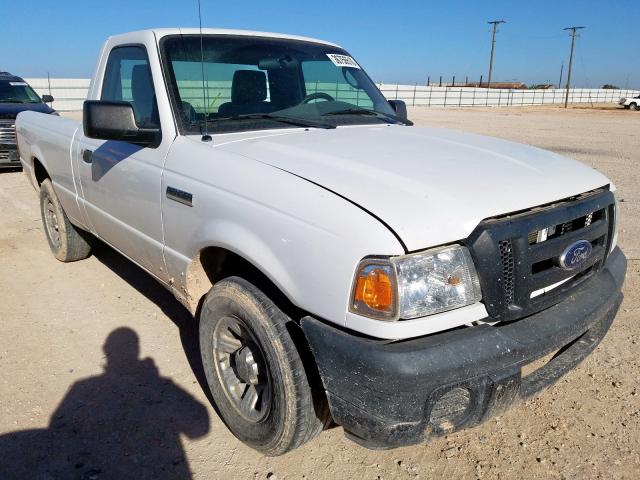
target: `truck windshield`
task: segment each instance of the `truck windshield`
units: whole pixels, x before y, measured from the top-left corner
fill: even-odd
[[[0,103],[39,103],[42,101],[33,90],[26,82],[20,81],[10,81],[0,80]]]
[[[166,71],[173,104],[184,133],[201,133],[206,120],[209,133],[217,133],[278,128],[289,128],[293,125],[330,128],[341,125],[388,123],[400,123],[390,105],[364,71],[346,51],[329,45],[304,41],[272,38],[226,35],[204,35],[202,39],[197,34],[165,37],[161,43],[163,66]]]

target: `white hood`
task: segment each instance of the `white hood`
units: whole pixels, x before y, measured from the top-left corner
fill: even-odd
[[[342,195],[378,217],[391,227],[404,242],[409,252],[466,238],[481,220],[551,202],[606,185],[610,181],[597,171],[578,162],[540,149],[499,139],[444,129],[397,126],[358,126],[324,130],[315,129],[272,132],[229,142],[213,146],[251,158],[297,175]]]

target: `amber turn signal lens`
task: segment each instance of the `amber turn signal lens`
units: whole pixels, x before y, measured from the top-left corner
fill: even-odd
[[[355,302],[361,302],[371,309],[379,311],[390,312],[393,310],[393,285],[390,277],[384,269],[375,267],[369,269],[365,268],[360,273],[357,280],[354,298]]]

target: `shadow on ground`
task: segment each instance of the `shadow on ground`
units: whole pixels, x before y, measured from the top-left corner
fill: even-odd
[[[164,314],[178,327],[182,346],[187,360],[197,380],[210,402],[212,401],[205,375],[201,362],[198,332],[198,324],[191,314],[167,289],[141,268],[101,241],[94,239],[95,245],[91,251],[95,258],[161,309]]]
[[[14,432],[0,437],[0,478],[4,480],[15,479],[80,479],[85,480],[133,478],[137,479],[192,478],[180,439],[181,433],[192,439],[204,436],[209,431],[209,418],[206,407],[167,378],[161,377],[152,358],[139,359],[138,336],[132,329],[120,328],[110,333],[103,347],[107,361],[103,374],[74,383],[53,414],[48,428]]]
[[[74,383],[51,417],[48,428],[19,431],[0,436],[0,479],[83,479],[192,479],[180,438],[181,434],[193,439],[208,434],[210,423],[207,408],[170,379],[161,377],[152,358],[139,359],[139,338],[130,328],[120,328],[110,334],[103,345],[106,361],[103,374]],[[206,386],[200,360],[196,323],[188,311],[167,291],[146,273],[110,248],[97,244],[94,254],[98,260],[156,304],[179,328],[185,354],[198,381]]]

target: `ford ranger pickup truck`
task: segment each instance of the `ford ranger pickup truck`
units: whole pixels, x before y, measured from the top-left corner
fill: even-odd
[[[389,448],[412,444],[479,423],[540,392],[582,361],[607,333],[621,302],[627,260],[617,245],[616,202],[612,182],[596,170],[550,152],[502,140],[445,129],[412,127],[403,102],[386,100],[358,62],[336,44],[297,36],[234,30],[157,29],[112,36],[103,46],[80,121],[29,112],[21,113],[16,122],[19,153],[26,174],[39,193],[45,235],[54,256],[65,263],[89,256],[93,239],[97,237],[143,268],[188,307],[198,322],[201,358],[211,396],[223,421],[238,439],[266,455],[280,455],[301,445],[331,426],[340,425],[349,438],[368,448]]]

